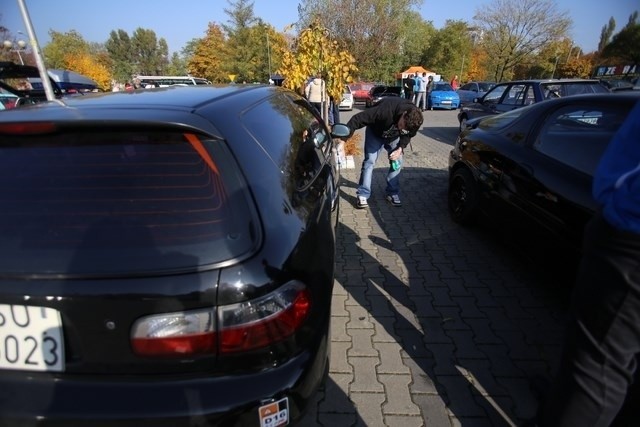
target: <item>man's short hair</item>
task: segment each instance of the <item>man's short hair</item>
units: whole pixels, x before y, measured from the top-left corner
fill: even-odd
[[[405,114],[404,122],[407,130],[411,133],[417,133],[420,127],[423,123],[424,119],[422,112],[417,106],[414,105],[409,108]]]

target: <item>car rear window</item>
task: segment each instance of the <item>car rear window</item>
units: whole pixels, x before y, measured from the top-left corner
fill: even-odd
[[[541,89],[544,99],[546,99],[583,94],[600,93],[608,93],[609,91],[605,86],[598,82],[584,81],[586,82],[563,82],[545,83],[541,84]]]
[[[254,247],[257,236],[255,213],[233,159],[222,142],[203,139],[194,134],[158,131],[110,131],[105,128],[88,131],[60,132],[54,135],[0,137],[0,270],[4,274],[92,274],[103,275],[191,269],[218,263],[242,256]]]

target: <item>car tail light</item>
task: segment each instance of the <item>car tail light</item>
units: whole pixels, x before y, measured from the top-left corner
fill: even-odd
[[[220,352],[224,354],[251,350],[267,346],[283,340],[296,332],[308,315],[311,307],[310,294],[306,287],[298,282],[291,282],[277,290],[259,299],[226,306],[219,307],[219,326]]]
[[[131,342],[134,353],[141,356],[160,357],[174,356],[183,357],[208,354],[213,355],[218,349],[223,355],[262,348],[283,340],[295,333],[307,317],[311,307],[310,294],[307,288],[299,282],[290,282],[273,292],[257,299],[240,303],[218,307],[218,322],[213,308],[207,309],[151,315],[137,320],[133,326],[131,336]]]
[[[146,356],[175,356],[179,357],[203,354],[213,354],[216,350],[215,313],[212,308],[203,310],[167,313],[145,317],[137,320],[132,329],[131,340],[134,352],[139,355]]]
[[[0,124],[0,134],[20,134],[24,135],[35,134],[43,134],[55,132],[57,128],[54,123],[50,122],[31,122],[27,123],[14,123]]]

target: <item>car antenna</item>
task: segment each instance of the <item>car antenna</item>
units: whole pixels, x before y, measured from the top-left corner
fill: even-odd
[[[17,0],[29,38],[41,79],[45,92],[47,100],[51,101],[55,101],[56,99],[53,89],[42,55],[32,24],[28,11],[24,2],[24,0]]]

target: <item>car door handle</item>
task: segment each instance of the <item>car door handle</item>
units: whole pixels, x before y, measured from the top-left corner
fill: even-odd
[[[558,202],[558,197],[553,194],[547,191],[548,192],[538,192],[535,194],[537,198],[538,197],[543,198],[549,201],[556,203]]]

